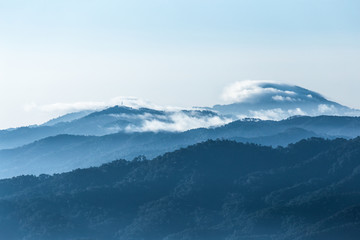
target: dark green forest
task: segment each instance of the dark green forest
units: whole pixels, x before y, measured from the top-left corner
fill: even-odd
[[[309,240],[358,240],[360,235],[360,138],[349,140],[342,139],[328,140],[312,138],[288,146],[274,148],[223,140],[211,140],[174,151],[149,160],[142,156],[138,157],[131,161],[119,160],[97,167],[76,170],[66,173],[52,175],[22,176],[0,180],[0,239],[13,240],[159,240]]]

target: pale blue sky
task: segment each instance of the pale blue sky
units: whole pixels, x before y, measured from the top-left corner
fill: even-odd
[[[73,1],[0,0],[0,109],[1,113],[0,128],[39,123],[60,113],[39,110],[28,106],[40,106],[56,103],[68,103],[84,101],[107,102],[116,96],[135,96],[147,99],[160,105],[201,106],[219,103],[222,89],[233,82],[250,79],[273,80],[302,86],[321,93],[333,100],[352,107],[360,107],[360,0],[266,0],[230,1],[225,0],[211,1],[200,0],[162,1],[158,0],[106,1]]]

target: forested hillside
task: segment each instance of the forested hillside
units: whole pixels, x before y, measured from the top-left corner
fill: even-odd
[[[77,239],[120,240],[147,240],[164,239],[168,240],[191,239],[197,240],[220,239],[265,240],[269,239],[284,240],[352,240],[358,239],[360,232],[360,138],[349,140],[340,139],[328,140],[314,138],[309,140],[304,140],[284,148],[274,148],[228,141],[208,141],[169,153],[150,160],[140,157],[130,161],[120,160],[94,168],[83,169],[61,174],[33,176],[22,176],[0,181],[0,239],[55,240]]]

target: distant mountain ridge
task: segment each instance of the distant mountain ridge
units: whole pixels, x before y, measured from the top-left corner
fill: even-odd
[[[360,136],[360,117],[342,117],[330,116],[308,117],[301,116],[279,121],[245,120],[239,120],[217,128],[203,128],[195,129],[184,132],[151,132],[119,133],[102,136],[86,136],[60,135],[43,139],[22,147],[0,151],[0,178],[9,177],[24,174],[59,173],[81,167],[96,166],[117,159],[126,159],[130,160],[140,155],[144,155],[151,158],[169,151],[211,139],[224,139],[235,140],[239,142],[248,142],[272,146],[283,146],[312,137],[320,137],[332,139],[339,137],[346,138],[352,138]]]
[[[211,139],[226,139],[272,146],[283,146],[312,137],[320,137],[332,139],[337,137],[350,138],[360,136],[360,124],[359,117],[351,117],[359,114],[359,110],[349,108],[328,100],[319,94],[301,87],[264,81],[245,81],[236,84],[223,93],[233,103],[205,108],[184,109],[180,108],[162,108],[151,104],[154,108],[140,106],[130,107],[122,105],[109,107],[99,110],[88,110],[67,114],[51,120],[39,126],[24,127],[0,131],[0,178],[9,177],[26,174],[57,173],[74,169],[80,167],[96,166],[116,159],[123,158],[130,160],[141,154],[151,158],[163,153]]]
[[[85,111],[69,114],[50,121],[40,126],[25,127],[14,129],[0,131],[0,149],[6,149],[18,147],[44,138],[61,134],[101,136],[121,132],[153,132],[162,131],[177,132],[195,128],[203,127],[218,126],[231,122],[232,119],[219,115],[213,111],[205,110],[181,110],[167,111],[144,108],[132,108],[124,106],[115,106],[98,111]]]
[[[147,107],[114,106],[99,110],[86,110],[67,114],[51,120],[41,125],[0,131],[0,150],[14,148],[48,137],[61,134],[102,136],[121,132],[125,133],[138,132],[183,132],[191,129],[217,127],[241,119],[251,118],[265,120],[283,120],[295,115],[306,116],[332,115],[339,116],[360,116],[360,111],[339,104],[328,100],[318,93],[296,86],[271,82],[259,81],[244,81],[232,87],[227,94],[231,97],[231,103],[210,107],[187,109],[178,108],[174,109],[154,109]]]

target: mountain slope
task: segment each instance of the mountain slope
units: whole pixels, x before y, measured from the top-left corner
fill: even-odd
[[[233,103],[222,105],[216,105],[209,109],[219,112],[221,115],[229,115],[241,117],[259,118],[264,119],[278,120],[290,117],[296,115],[305,115],[310,116],[327,115],[350,116],[360,116],[360,110],[352,109],[327,99],[318,93],[298,86],[284,84],[268,81],[245,81],[241,82],[238,82],[229,87],[223,94],[225,99]]]
[[[360,184],[360,138],[352,140],[337,139],[332,141],[319,139],[313,139],[293,144],[286,148],[273,148],[225,141],[209,141],[163,155],[152,160],[116,161],[97,168],[90,168],[52,176],[42,175],[38,177],[24,176],[0,181],[0,238],[5,239],[53,240],[84,239],[110,240],[114,239],[125,240],[138,239],[151,240],[155,239],[174,240],[184,239],[195,240],[209,239],[226,240],[240,239],[315,240],[358,240],[360,221]]]
[[[100,111],[90,112],[86,111],[70,114],[53,120],[39,126],[25,127],[14,129],[0,131],[0,149],[6,149],[18,147],[44,138],[61,134],[101,136],[121,132],[156,132],[161,131],[174,132],[178,132],[201,127],[217,126],[231,122],[232,119],[221,116],[212,111],[206,110],[185,110],[163,111],[146,108],[132,108],[124,106],[115,106]]]
[[[285,146],[305,138],[318,137],[334,138],[339,137],[353,138],[360,135],[360,118],[352,117],[319,116],[321,117],[300,117],[279,121],[237,121],[221,127],[206,129],[196,129],[179,133],[167,132],[119,133],[98,137],[90,136],[86,137],[82,136],[63,135],[47,138],[19,148],[0,151],[0,178],[10,177],[25,174],[58,173],[81,167],[97,166],[104,163],[123,158],[130,160],[139,155],[144,155],[151,158],[163,153],[210,139],[229,139],[241,142],[249,142],[274,146],[280,145]]]
[[[64,123],[71,122],[78,119],[82,118],[90,114],[95,111],[89,110],[85,110],[83,111],[75,112],[67,114],[61,116],[50,120],[41,125],[42,126],[52,126],[60,123]]]

